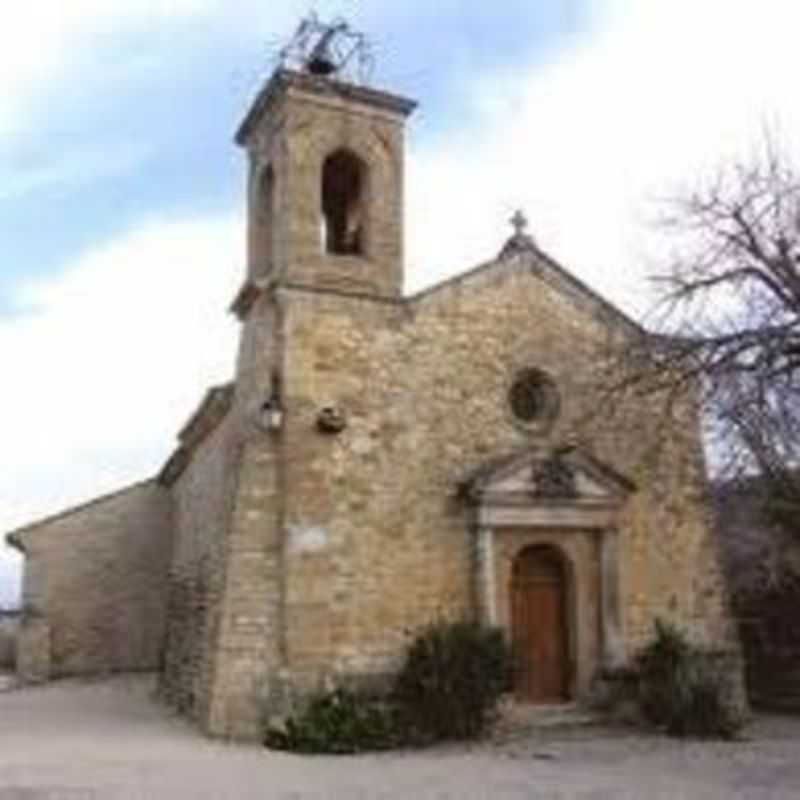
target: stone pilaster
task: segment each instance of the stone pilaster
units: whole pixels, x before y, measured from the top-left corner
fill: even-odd
[[[616,529],[610,528],[601,533],[601,616],[602,638],[602,666],[607,669],[617,668],[625,664],[625,650],[621,627],[620,593],[619,586],[619,554],[618,533]]]
[[[243,457],[231,530],[227,535],[226,572],[216,649],[207,729],[213,735],[238,739],[258,739],[261,735],[271,683],[278,667],[278,646],[281,626],[280,605],[281,540],[278,520],[276,447],[271,442],[263,441],[248,445]]]
[[[481,623],[488,626],[493,626],[497,624],[497,610],[494,545],[494,530],[490,527],[481,524],[477,531],[478,575],[478,598]]]

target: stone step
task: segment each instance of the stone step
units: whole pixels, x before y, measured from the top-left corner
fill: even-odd
[[[575,704],[531,705],[513,702],[506,704],[501,710],[500,719],[497,726],[498,731],[515,731],[533,729],[588,726],[597,724],[604,720],[602,716]]]

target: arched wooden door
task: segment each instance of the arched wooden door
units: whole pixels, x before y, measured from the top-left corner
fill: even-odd
[[[520,552],[513,565],[511,587],[512,641],[516,662],[515,689],[518,699],[534,703],[558,703],[568,699],[569,670],[566,578],[563,559],[553,547],[530,547]]]

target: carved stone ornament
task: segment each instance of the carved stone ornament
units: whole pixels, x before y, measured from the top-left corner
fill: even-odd
[[[559,456],[553,456],[536,464],[533,469],[532,479],[533,483],[533,495],[538,498],[549,499],[573,499],[578,496],[575,473]]]
[[[319,431],[326,434],[337,434],[342,432],[347,426],[347,421],[343,412],[337,408],[332,406],[328,406],[321,409],[317,416],[316,424]]]

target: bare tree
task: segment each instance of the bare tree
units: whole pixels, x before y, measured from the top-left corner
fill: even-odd
[[[647,325],[660,335],[641,337],[640,347],[624,352],[625,375],[622,383],[641,392],[674,396],[692,387],[701,394],[707,414],[710,456],[718,477],[747,476],[761,480],[769,512],[800,535],[800,175],[768,135],[754,158],[725,167],[713,181],[672,204],[665,223],[675,247],[666,270],[657,279],[658,305]]]

